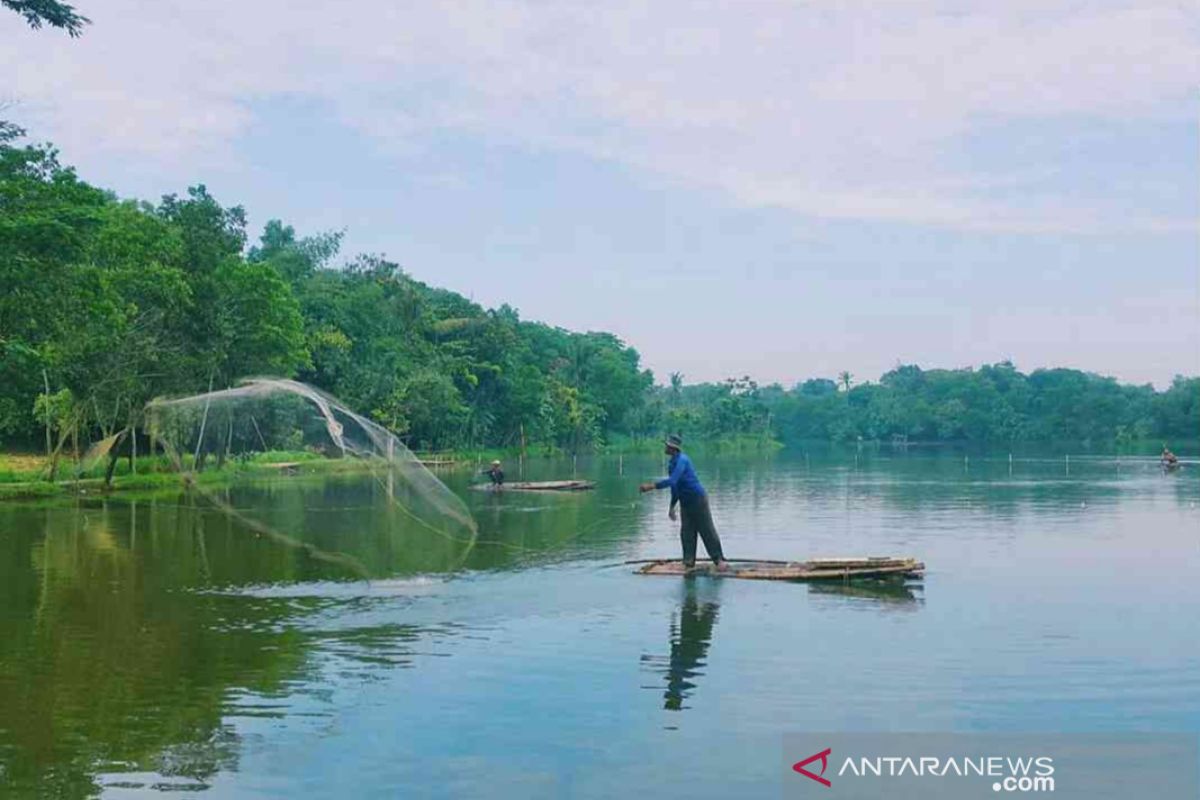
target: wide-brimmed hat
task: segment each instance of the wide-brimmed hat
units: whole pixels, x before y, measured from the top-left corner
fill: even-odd
[[[682,437],[675,434],[670,434],[663,443],[667,446],[678,450],[682,450]]]
[[[497,466],[501,465],[501,461],[497,459],[498,460],[493,460],[491,463],[492,466]]]

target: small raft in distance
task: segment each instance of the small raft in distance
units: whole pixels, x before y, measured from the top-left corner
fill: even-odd
[[[477,490],[498,492],[503,491],[581,491],[595,489],[595,482],[584,480],[562,480],[555,481],[506,482],[502,484],[477,484],[472,487]]]
[[[690,571],[684,567],[682,561],[677,559],[627,562],[640,565],[635,574],[674,576],[693,575],[762,580],[817,581],[892,578],[921,578],[925,569],[924,563],[910,557],[867,557],[863,558],[824,558],[793,562],[773,560],[728,559],[728,570],[718,571],[710,561],[698,562]]]

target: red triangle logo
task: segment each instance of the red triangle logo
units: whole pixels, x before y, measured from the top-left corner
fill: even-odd
[[[815,781],[827,787],[831,787],[831,781],[823,777],[825,771],[828,765],[828,759],[831,753],[831,747],[826,749],[811,756],[797,763],[793,764],[793,770],[798,773]],[[819,760],[821,763],[819,773],[810,772],[806,767],[814,762]]]

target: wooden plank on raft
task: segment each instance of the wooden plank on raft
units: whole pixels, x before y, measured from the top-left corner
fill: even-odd
[[[700,562],[689,571],[679,559],[659,560],[645,563],[636,570],[636,574],[678,576],[697,574],[721,577],[757,580],[818,581],[884,578],[920,578],[925,568],[924,563],[910,557],[869,557],[863,558],[813,559],[806,561],[791,562],[743,560],[730,561],[727,570],[718,571],[711,562]]]

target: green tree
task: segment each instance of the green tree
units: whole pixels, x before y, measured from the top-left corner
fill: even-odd
[[[17,147],[11,126],[0,132],[0,404],[0,432],[6,442],[41,448],[49,406],[31,415],[39,396],[68,399],[69,412],[51,414],[56,441],[65,428],[90,440],[137,428],[144,403],[155,395],[192,393],[258,373],[295,376],[330,392],[424,447],[541,445],[577,452],[627,435],[636,439],[669,431],[706,440],[782,437],[785,441],[880,439],[988,442],[1056,440],[1131,445],[1150,436],[1194,441],[1200,428],[1200,378],[1179,377],[1165,393],[1077,370],[1052,369],[1023,374],[1008,362],[952,371],[900,364],[875,383],[854,384],[851,373],[799,381],[793,389],[759,386],[749,375],[717,383],[686,384],[678,372],[658,387],[635,349],[608,332],[578,333],[523,319],[511,306],[486,309],[457,293],[425,285],[381,255],[360,255],[338,264],[341,233],[300,236],[290,225],[272,219],[248,251],[244,210],[219,203],[201,184],[154,205],[122,201],[80,179],[49,147]]]
[[[309,363],[303,324],[298,302],[281,276],[268,265],[231,260],[220,266],[214,278],[220,300],[216,313],[219,351],[222,357],[221,369],[229,377],[239,377],[260,374],[291,375]]]
[[[0,0],[1,5],[21,15],[32,28],[36,29],[45,24],[65,31],[72,37],[80,36],[85,25],[89,24],[90,20],[77,13],[73,6],[56,0]]]

